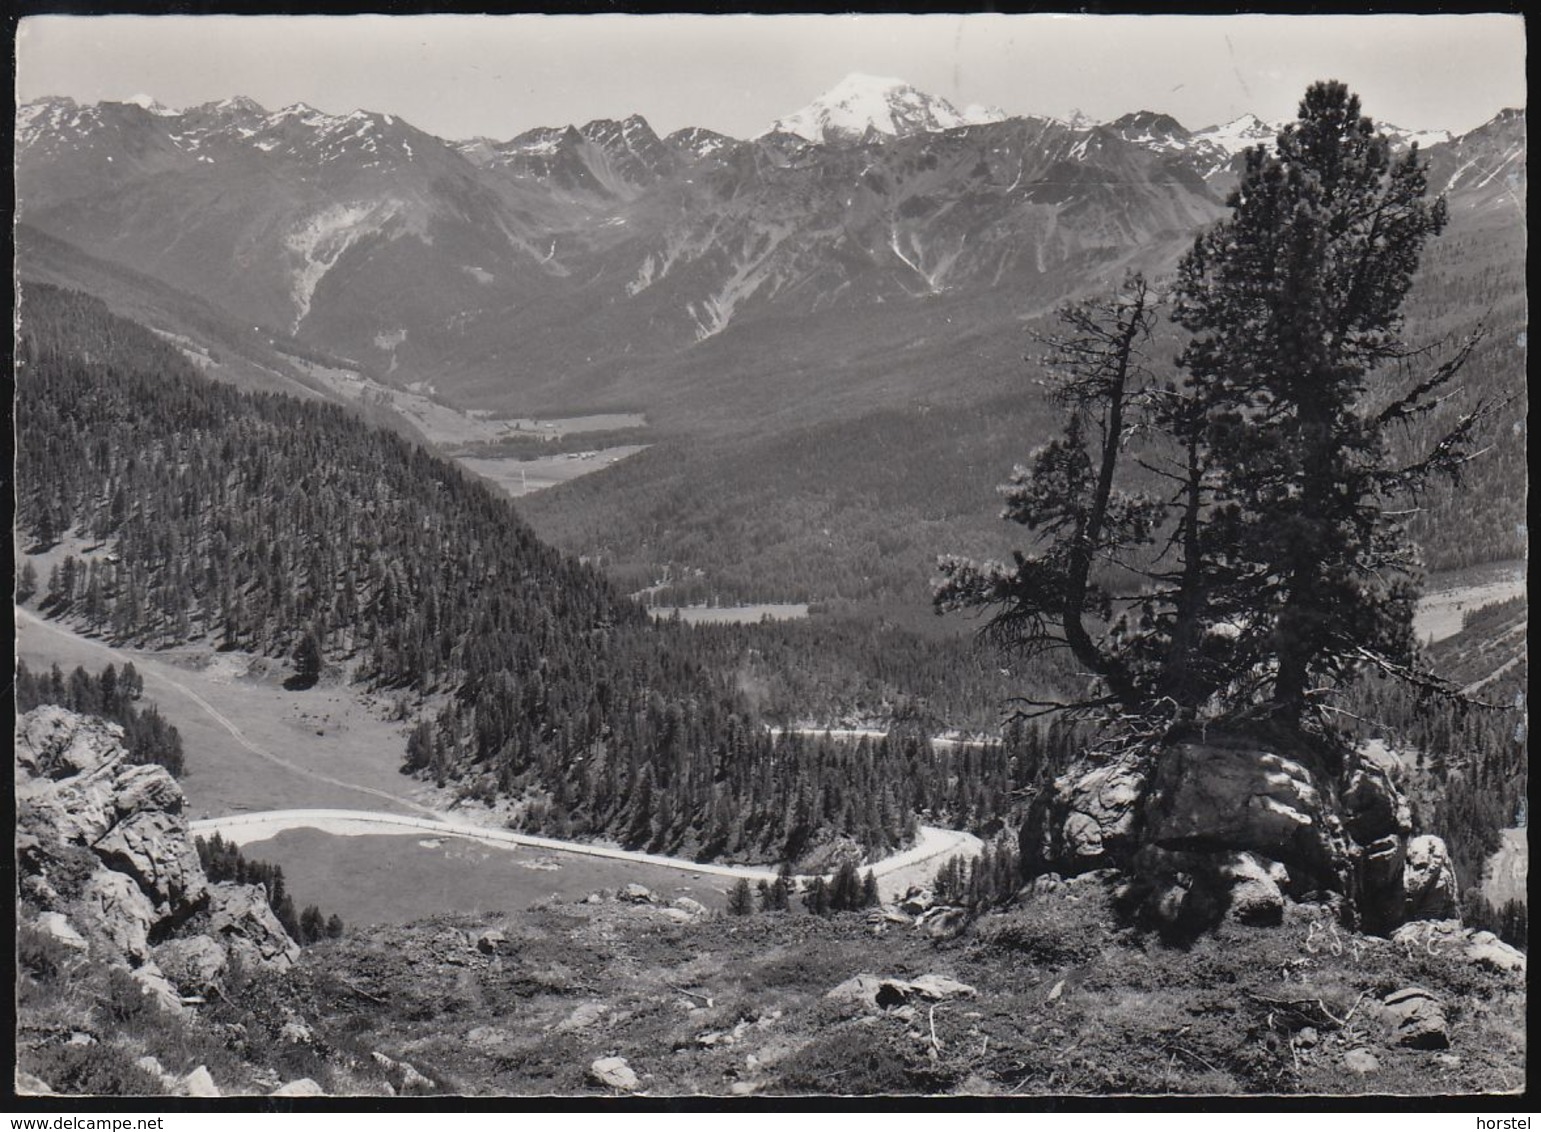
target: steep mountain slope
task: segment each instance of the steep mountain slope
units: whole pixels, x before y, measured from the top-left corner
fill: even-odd
[[[1137,111],[1107,123],[1026,118],[977,123],[899,83],[864,81],[814,104],[866,124],[823,145],[782,129],[745,142],[693,129],[661,139],[638,117],[529,131],[507,142],[441,143],[386,115],[328,116],[302,106],[271,113],[244,99],[174,113],[124,103],[82,108],[58,99],[22,108],[18,120],[18,186],[22,220],[111,264],[209,299],[276,342],[289,334],[402,385],[422,381],[467,408],[518,415],[643,410],[663,444],[594,484],[617,490],[607,501],[583,484],[532,505],[536,521],[571,550],[655,565],[694,563],[681,527],[644,507],[615,510],[620,496],[657,499],[677,476],[696,494],[787,458],[782,433],[827,424],[831,443],[797,457],[840,500],[859,499],[839,437],[885,435],[884,414],[1020,401],[1021,438],[981,443],[969,455],[988,486],[1038,441],[1028,336],[1065,297],[1104,288],[1131,266],[1164,276],[1198,229],[1221,215],[1244,148],[1274,133],[1253,117],[1192,132],[1168,116]],[[1491,332],[1473,367],[1472,395],[1517,385],[1523,362],[1524,111],[1506,111],[1478,131],[1428,148],[1433,190],[1449,192],[1452,227],[1435,245],[1409,310],[1414,342],[1462,332],[1484,318]],[[1493,500],[1474,510],[1455,492],[1431,499],[1421,533],[1438,567],[1515,556],[1523,501],[1510,489],[1525,452],[1522,425],[1473,468],[1468,488]],[[935,468],[958,458],[959,442],[919,428],[892,474],[912,498],[931,497]],[[100,290],[103,275],[60,271],[62,243],[20,247],[21,273]],[[790,514],[824,513],[805,493],[776,500]],[[835,530],[867,525],[839,502],[826,525]],[[678,513],[697,519],[716,510],[670,491]],[[685,433],[710,442],[676,449],[668,439]],[[989,506],[977,510],[976,532],[994,523]],[[732,567],[739,593],[752,560]],[[818,597],[848,592],[831,577]],[[871,574],[842,559],[839,573]],[[604,546],[579,535],[602,529]]]

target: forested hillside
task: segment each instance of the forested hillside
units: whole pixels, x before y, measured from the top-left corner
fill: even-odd
[[[999,816],[1009,805],[1008,794],[1040,774],[1039,759],[1008,750],[1000,770],[982,778],[957,773],[975,754],[933,753],[923,741],[847,746],[772,734],[758,723],[744,663],[754,646],[725,634],[705,649],[685,626],[657,626],[595,571],[541,544],[504,499],[483,483],[390,433],[368,428],[335,406],[238,391],[203,379],[165,343],[86,297],[39,286],[24,295],[18,374],[18,527],[37,551],[70,534],[86,547],[36,583],[39,609],[118,644],[152,648],[196,639],[275,657],[309,657],[296,674],[313,679],[326,669],[374,687],[414,692],[426,717],[406,745],[409,769],[486,798],[509,794],[527,803],[518,816],[526,825],[705,857],[795,859],[837,842],[862,853],[884,852],[907,839],[921,810],[959,822]]]

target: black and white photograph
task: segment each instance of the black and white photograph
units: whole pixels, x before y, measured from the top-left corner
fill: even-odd
[[[547,1098],[607,1108],[900,1100],[1007,1107],[1209,1098],[1254,1104],[1386,1098],[1403,1110],[1526,1102],[1528,929],[1526,25],[1513,12],[1411,15],[23,15],[14,33],[14,1109],[96,1099],[298,1113],[352,1099],[377,1113]]]

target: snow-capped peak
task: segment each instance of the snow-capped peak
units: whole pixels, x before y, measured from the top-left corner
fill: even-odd
[[[1001,120],[1005,114],[991,108],[972,107],[962,114],[943,98],[925,94],[902,80],[853,73],[796,113],[777,119],[771,131],[793,134],[812,142],[855,141],[868,136],[869,131],[893,137],[944,130],[971,124]]]
[[[124,101],[138,106],[154,115],[162,117],[174,117],[180,113],[161,104],[148,94],[139,93]]]
[[[1194,132],[1193,137],[1195,141],[1206,142],[1231,155],[1238,154],[1259,144],[1272,145],[1281,129],[1281,125],[1265,123],[1253,113],[1247,113],[1225,124],[1208,127]]]
[[[1433,145],[1450,142],[1453,138],[1448,130],[1410,130],[1385,122],[1376,122],[1377,131],[1386,134],[1393,144],[1393,148],[1403,148],[1416,143],[1422,151]]]

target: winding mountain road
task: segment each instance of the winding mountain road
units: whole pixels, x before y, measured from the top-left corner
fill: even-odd
[[[398,805],[423,816],[361,809],[309,808],[234,813],[191,822],[192,832],[206,836],[216,833],[240,845],[270,838],[284,830],[309,828],[340,835],[424,833],[464,838],[501,847],[523,847],[645,864],[696,874],[754,881],[775,878],[775,870],[762,867],[717,865],[593,844],[539,837],[461,821],[404,796],[324,773],[277,753],[260,744],[196,690],[175,677],[151,657],[139,657],[78,634],[18,606],[13,608],[17,621],[98,652],[104,664],[134,660],[147,685],[171,689],[229,734],[243,749],[270,764],[306,779]],[[900,895],[912,884],[928,884],[940,862],[951,855],[976,856],[983,843],[971,834],[922,825],[916,844],[871,865],[884,895]]]
[[[523,847],[618,860],[731,879],[774,880],[775,870],[751,866],[718,865],[588,843],[559,840],[449,820],[443,816],[424,818],[382,812],[336,809],[304,809],[237,814],[191,822],[190,829],[196,836],[218,835],[239,845],[265,840],[289,829],[309,828],[336,835],[399,834],[424,833],[463,838],[491,845]],[[981,839],[965,832],[922,826],[915,845],[869,866],[885,895],[892,891],[903,892],[910,884],[927,882],[936,865],[950,855],[976,856],[982,849]]]

